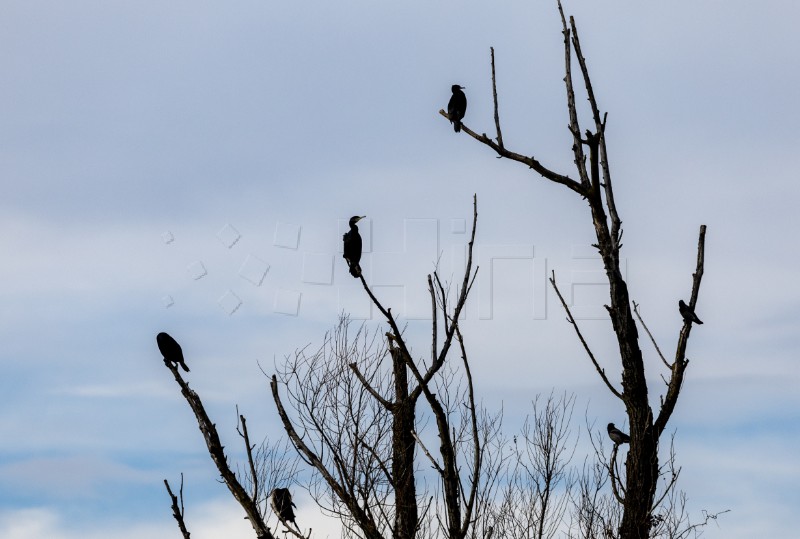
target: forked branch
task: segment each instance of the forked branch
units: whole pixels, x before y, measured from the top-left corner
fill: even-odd
[[[190,539],[190,533],[185,525],[184,516],[185,512],[184,508],[183,493],[183,486],[184,482],[183,473],[181,473],[181,480],[179,494],[180,498],[176,497],[172,491],[168,482],[165,478],[164,483],[171,500],[171,506],[173,511],[173,515],[176,521],[184,539]]]

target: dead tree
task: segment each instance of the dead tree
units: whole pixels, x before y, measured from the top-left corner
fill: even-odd
[[[534,155],[525,155],[509,150],[504,143],[501,132],[493,49],[491,62],[494,106],[495,139],[474,131],[462,123],[462,131],[492,149],[498,156],[522,163],[544,178],[569,189],[588,203],[597,240],[595,246],[599,251],[610,287],[610,303],[606,306],[616,338],[622,370],[621,389],[612,382],[590,349],[559,292],[554,277],[551,282],[566,308],[568,317],[604,384],[624,404],[629,420],[631,441],[625,465],[625,482],[619,499],[624,508],[618,532],[623,539],[642,539],[650,536],[659,470],[659,442],[677,402],[688,363],[685,353],[692,326],[691,321],[685,321],[680,333],[674,360],[663,362],[669,370],[666,390],[655,413],[650,405],[642,352],[627,285],[620,268],[622,222],[615,204],[605,136],[607,114],[601,114],[592,86],[586,61],[583,55],[574,19],[570,17],[568,25],[559,1],[564,40],[565,77],[567,108],[569,119],[568,127],[573,139],[572,149],[577,176],[573,178],[546,167]],[[591,128],[582,131],[579,122],[572,72],[574,59],[578,65],[591,111]],[[694,310],[703,273],[705,229],[704,224],[700,229],[696,270],[693,275],[689,307]],[[447,119],[447,114],[443,110],[439,113]],[[612,477],[612,486],[617,487]]]
[[[361,285],[388,325],[384,343],[359,331],[355,338],[347,338],[348,324],[344,320],[318,351],[308,354],[301,349],[271,381],[272,394],[284,428],[301,457],[315,469],[320,482],[317,499],[321,506],[342,519],[345,527],[370,539],[388,537],[407,539],[431,534],[454,539],[466,538],[479,516],[475,514],[488,506],[490,498],[480,487],[485,474],[486,439],[491,439],[499,423],[483,416],[476,406],[465,341],[458,322],[475,278],[472,255],[477,221],[476,199],[466,267],[452,306],[448,289],[436,271],[427,277],[432,317],[430,352],[428,361],[415,357],[391,309],[384,307],[361,275]],[[450,381],[441,381],[442,368],[454,362],[448,358],[454,346],[461,354],[461,367],[465,383],[462,391],[451,393]],[[426,413],[431,415],[439,441],[438,451],[426,445],[424,433],[417,432],[421,401],[427,404]],[[430,496],[418,487],[419,460],[428,461],[438,477],[436,495]],[[465,410],[465,421],[454,423],[453,410]],[[281,385],[289,397],[281,397]],[[426,456],[418,459],[417,448]]]

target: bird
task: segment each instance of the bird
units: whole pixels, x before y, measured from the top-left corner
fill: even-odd
[[[684,320],[690,322],[694,322],[698,324],[704,324],[697,316],[692,308],[686,304],[683,300],[679,300],[679,311]]]
[[[353,216],[349,221],[350,230],[343,235],[343,257],[347,262],[350,274],[355,278],[361,277],[361,272],[360,261],[362,253],[362,239],[358,231],[357,222],[367,216]]]
[[[607,429],[609,436],[616,445],[630,442],[630,437],[615,427],[614,423],[608,423]]]
[[[456,84],[451,86],[452,95],[448,104],[448,116],[453,126],[456,133],[461,132],[461,120],[464,118],[467,107],[467,98],[462,90],[465,88]]]
[[[274,488],[270,495],[271,506],[273,510],[282,522],[292,522],[297,528],[294,512],[292,507],[296,507],[292,500],[290,492],[287,488]]]
[[[180,365],[186,372],[190,371],[184,360],[182,349],[175,339],[165,332],[162,332],[157,335],[157,345],[164,358],[164,362],[169,362],[174,365]]]

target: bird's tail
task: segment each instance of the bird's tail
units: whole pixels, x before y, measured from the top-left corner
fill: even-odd
[[[357,278],[361,276],[361,269],[359,264],[351,264],[349,267],[349,271],[351,275],[355,278]]]
[[[180,363],[180,364],[182,368],[183,368],[185,372],[190,372],[190,370],[187,365],[183,362]]]
[[[461,131],[461,124],[460,120],[454,120],[453,124],[454,130],[457,133]]]
[[[694,322],[701,325],[704,323],[695,315],[694,318]]]

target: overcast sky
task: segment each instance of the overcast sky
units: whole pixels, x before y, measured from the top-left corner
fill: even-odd
[[[278,432],[261,365],[267,372],[299,346],[318,344],[343,310],[366,320],[373,314],[339,254],[344,219],[366,214],[364,269],[377,294],[408,319],[416,350],[425,354],[425,277],[438,258],[444,276],[458,271],[475,192],[480,213],[475,251],[482,269],[463,322],[479,392],[488,408],[505,407],[507,432],[512,435],[537,393],[575,392],[579,418],[626,425],[624,411],[598,379],[545,281],[553,269],[608,373],[618,377],[619,365],[602,304],[606,301],[589,244],[595,241],[587,205],[571,192],[501,159],[439,117],[455,82],[467,87],[467,126],[493,135],[489,46],[495,46],[505,145],[560,172],[573,174],[564,96],[562,28],[554,2],[202,2],[7,1],[0,3],[0,487],[0,537],[12,539],[178,537],[161,480],[186,478],[187,519],[194,538],[252,536],[212,465],[191,413],[159,358],[154,335],[166,330],[181,342],[192,372],[188,376],[230,447],[236,447],[236,403],[248,416],[253,437]],[[631,292],[664,350],[673,351],[681,323],[676,303],[690,294],[699,225],[708,224],[705,275],[696,312],[706,324],[694,329],[687,354],[692,361],[671,425],[692,514],[732,510],[705,531],[708,538],[795,537],[800,471],[795,458],[800,436],[798,180],[800,9],[793,1],[566,2],[564,10],[575,15],[601,108],[609,112],[607,136]],[[659,360],[643,340],[654,404],[663,390]],[[299,504],[306,522],[323,529],[306,503]]]

